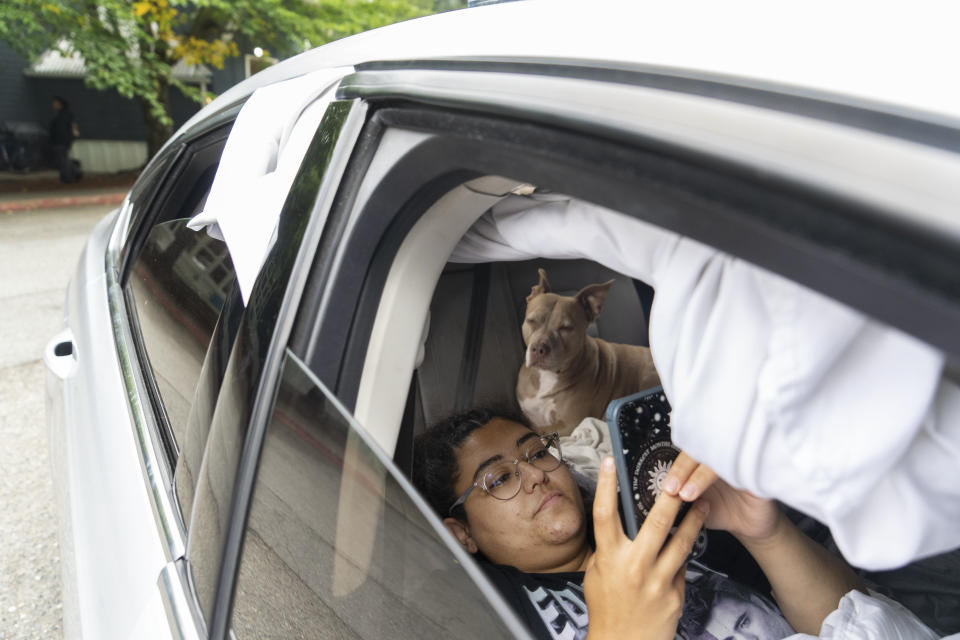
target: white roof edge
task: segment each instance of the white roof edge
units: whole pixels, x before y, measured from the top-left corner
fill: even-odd
[[[763,0],[730,0],[721,4],[708,0],[678,0],[674,2],[596,0],[588,6],[574,0],[528,0],[443,13],[392,25],[339,40],[284,61],[231,88],[187,123],[186,127],[251,93],[257,87],[326,67],[351,66],[373,61],[483,57],[623,63],[743,79],[747,83],[771,83],[849,97],[852,101],[885,104],[917,114],[929,113],[932,120],[960,121],[960,83],[953,82],[960,53],[960,42],[953,30],[960,21],[960,4],[929,0],[918,0],[907,9],[900,2],[868,0],[790,0],[774,3]]]

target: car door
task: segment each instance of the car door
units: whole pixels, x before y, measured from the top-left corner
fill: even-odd
[[[160,569],[169,559],[183,554],[185,528],[173,490],[173,478],[202,363],[212,343],[225,303],[236,283],[226,250],[209,236],[185,229],[185,220],[201,209],[231,125],[220,119],[172,144],[148,166],[120,209],[101,223],[91,237],[69,291],[64,329],[48,346],[48,405],[54,473],[60,510],[66,636],[127,637]],[[133,602],[134,606],[116,607],[119,601]]]
[[[326,271],[344,220],[327,213],[340,210],[368,169],[369,149],[378,148],[380,123],[366,118],[363,101],[333,101],[302,164],[279,221],[276,239],[239,320],[205,430],[197,439],[191,407],[184,435],[177,435],[179,462],[174,474],[175,493],[186,524],[186,553],[169,561],[157,577],[156,590],[138,622],[135,635],[182,637],[285,637],[331,633],[356,637],[457,635],[475,637],[525,636],[525,631],[505,603],[441,525],[385,451],[349,413],[329,389],[287,345],[304,303],[312,315],[316,295],[323,295]],[[203,454],[194,459],[190,451],[194,440],[202,442]],[[227,301],[219,326],[232,324]],[[327,343],[331,359],[337,357],[339,345]],[[204,388],[206,360],[199,375]],[[337,308],[323,312],[336,317]]]
[[[223,248],[206,239],[193,243],[183,258],[203,266],[203,277],[192,278],[200,307],[217,298],[223,305],[208,349],[202,360],[192,359],[196,379],[184,386],[195,391],[193,404],[179,409],[180,428],[173,425],[173,414],[168,412],[177,458],[168,489],[183,525],[185,547],[181,555],[173,555],[153,574],[153,589],[137,623],[135,635],[153,637],[205,637],[214,631],[221,617],[221,573],[233,569],[224,559],[224,550],[235,544],[236,520],[244,515],[235,507],[237,482],[244,478],[244,461],[259,450],[258,430],[275,394],[284,338],[292,318],[290,311],[303,287],[301,261],[310,259],[301,253],[301,240],[321,228],[362,120],[362,105],[334,101],[328,106],[289,193],[278,224],[277,239],[265,261],[258,280],[245,305],[236,286],[224,290],[219,270],[229,261]],[[181,378],[166,380],[167,393],[182,399]],[[177,277],[177,259],[166,258],[173,276]],[[192,335],[194,328],[188,323],[181,323],[180,330]],[[173,233],[186,233],[177,219]],[[166,257],[166,249],[159,251],[160,259]],[[190,231],[206,237],[206,231]]]
[[[430,299],[451,250],[466,229],[493,204],[530,182],[564,189],[624,213],[680,231],[813,283],[825,274],[816,261],[835,255],[835,247],[783,234],[784,219],[758,219],[752,211],[769,204],[786,218],[815,213],[821,198],[784,191],[782,184],[744,181],[741,169],[668,144],[645,146],[647,139],[631,129],[633,114],[624,109],[617,132],[600,127],[582,112],[557,114],[553,107],[584,93],[580,78],[495,76],[490,82],[507,82],[500,92],[480,74],[443,74],[436,85],[465,82],[462,109],[452,109],[427,86],[415,86],[406,97],[416,104],[395,104],[393,76],[374,72],[353,77],[341,95],[368,99],[375,112],[366,116],[364,103],[343,100],[331,106],[341,123],[309,153],[281,220],[279,236],[241,320],[219,392],[196,479],[186,557],[167,564],[158,581],[156,617],[177,629],[203,629],[212,637],[335,633],[360,636],[451,631],[466,620],[493,634],[525,634],[508,608],[444,531],[406,481],[403,451],[413,436],[404,412],[416,394],[414,370],[428,325]],[[643,91],[612,85],[599,88],[611,105],[642,103]],[[538,106],[521,103],[504,119],[502,98],[521,86]],[[876,266],[866,260],[845,273],[847,287]],[[322,182],[308,180],[309,167],[321,167]],[[778,251],[759,241],[774,237]],[[310,209],[313,220],[293,213]],[[348,162],[337,136],[352,154]],[[387,603],[381,612],[369,603]]]

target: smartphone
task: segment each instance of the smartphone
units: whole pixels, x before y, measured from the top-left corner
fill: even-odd
[[[609,426],[612,448],[617,470],[619,489],[626,533],[631,539],[635,538],[643,521],[652,508],[655,501],[662,491],[662,484],[680,450],[672,443],[670,428],[670,405],[662,387],[658,386],[612,401],[608,406],[605,420]],[[690,557],[697,559],[706,549],[706,532],[702,529]],[[689,508],[689,504],[685,504],[678,514],[674,527],[680,522]]]

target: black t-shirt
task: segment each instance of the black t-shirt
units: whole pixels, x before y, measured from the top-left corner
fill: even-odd
[[[755,591],[723,575],[692,564],[687,572],[686,599],[676,636],[680,640],[724,640],[728,638],[749,638],[759,640],[779,640],[795,633],[775,605]],[[487,575],[538,640],[581,640],[587,636],[588,616],[583,587],[584,572],[536,574],[524,573],[512,567],[481,563]]]
[[[524,573],[512,567],[487,563],[480,563],[487,575],[520,617],[534,636],[542,640],[581,640],[586,637],[588,625],[587,609],[582,585],[584,572],[533,574]]]

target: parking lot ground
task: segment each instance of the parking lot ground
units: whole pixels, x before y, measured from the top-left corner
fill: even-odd
[[[61,582],[56,517],[47,453],[47,441],[43,423],[43,398],[44,366],[38,361],[0,369],[0,431],[4,444],[0,452],[0,501],[3,513],[0,528],[0,541],[3,567],[0,573],[0,639],[62,638]]]
[[[56,516],[49,463],[44,400],[45,369],[40,357],[45,344],[61,326],[65,291],[89,231],[115,204],[48,209],[0,213],[0,365],[0,479],[0,640],[52,639],[62,637],[61,577]],[[0,195],[0,202],[10,201]]]

